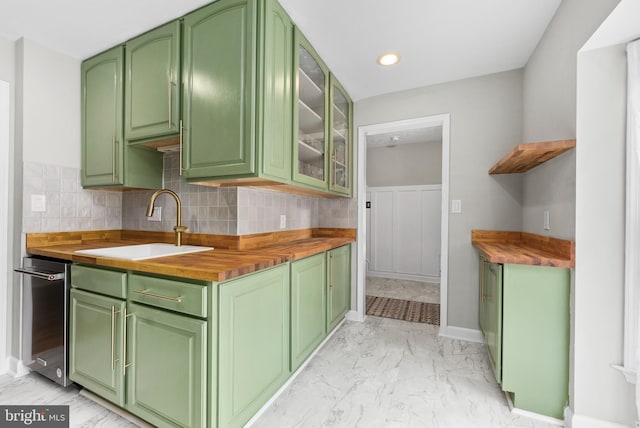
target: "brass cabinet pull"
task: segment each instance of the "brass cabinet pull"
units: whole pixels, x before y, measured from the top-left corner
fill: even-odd
[[[123,308],[123,344],[122,349],[123,347],[122,356],[122,372],[123,376],[126,376],[126,368],[132,366],[133,363],[126,364],[126,354],[127,332],[127,318],[135,314],[127,314],[126,308]]]
[[[133,290],[134,293],[140,294],[146,296],[154,297],[166,300],[175,301],[173,302],[181,303],[183,299],[183,296],[176,296],[176,297],[157,294],[149,291],[145,289],[146,290]]]
[[[173,91],[173,86],[175,86],[175,83],[173,81],[171,72],[170,71],[168,78],[168,128],[170,129],[172,125],[172,111]]]
[[[182,176],[184,171],[183,166],[183,123],[182,118],[179,123],[179,163],[180,161],[179,175]]]
[[[117,157],[116,148],[116,139],[115,135],[113,135],[112,140],[112,181],[115,182],[116,180],[116,155]]]
[[[332,289],[334,285],[334,258],[333,253],[330,253],[330,288]]]
[[[115,315],[121,313],[121,311],[116,311],[114,306],[112,304],[111,309],[111,367],[112,371],[115,370],[115,363],[119,361],[120,360],[115,358]]]

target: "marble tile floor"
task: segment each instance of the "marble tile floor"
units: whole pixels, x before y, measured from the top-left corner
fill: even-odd
[[[436,283],[432,283],[415,281],[385,278],[375,277],[367,277],[366,282],[366,294],[371,296],[392,298],[429,303],[440,304],[440,285]]]
[[[452,428],[549,428],[557,426],[510,413],[506,400],[495,380],[482,344],[473,343],[439,337],[437,326],[368,316],[364,323],[347,321],[284,392],[253,424],[251,428],[310,428],[321,427],[370,428],[411,428],[415,427]]]
[[[0,375],[0,404],[5,405],[69,405],[70,428],[137,428],[137,426],[113,412],[93,401],[79,394],[80,390],[74,385],[64,388],[36,373],[31,373],[23,377],[13,378],[7,375]]]
[[[551,428],[555,426],[510,413],[505,399],[494,379],[482,345],[439,337],[438,328],[430,325],[367,316],[365,323],[346,321],[283,393],[253,424],[252,428],[309,428],[322,427],[367,428],[406,428],[418,427],[451,428]],[[130,422],[79,394],[77,388],[64,388],[34,373],[17,379],[0,375],[0,404],[70,404],[71,427],[91,428],[136,427]]]

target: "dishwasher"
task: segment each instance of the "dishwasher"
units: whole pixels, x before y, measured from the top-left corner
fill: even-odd
[[[22,298],[22,361],[31,369],[66,387],[72,383],[68,377],[68,353],[70,277],[70,263],[56,260],[32,257],[24,257],[22,268],[14,269],[23,275]]]

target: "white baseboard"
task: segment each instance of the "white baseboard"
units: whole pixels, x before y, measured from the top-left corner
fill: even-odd
[[[440,328],[439,335],[442,336],[460,340],[479,343],[483,343],[484,341],[482,334],[480,330],[470,329],[460,327],[448,326],[441,326]]]
[[[8,369],[7,374],[13,377],[20,377],[30,373],[31,370],[25,365],[21,361],[14,357],[8,357]]]
[[[631,428],[630,426],[608,421],[603,420],[583,415],[575,414],[573,412],[568,406],[565,410],[565,427],[568,428]],[[635,426],[639,426],[637,422]]]
[[[347,320],[359,322],[364,322],[365,318],[365,314],[361,316],[358,312],[354,310],[350,310],[345,316]]]
[[[440,284],[440,277],[423,275],[405,274],[401,273],[387,272],[371,271],[367,271],[366,276],[372,277],[405,280],[424,282],[435,283]]]

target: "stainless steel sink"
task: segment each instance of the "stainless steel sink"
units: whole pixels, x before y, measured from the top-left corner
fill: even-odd
[[[195,246],[184,245],[178,246],[172,244],[160,243],[143,244],[84,250],[76,250],[75,253],[100,257],[105,257],[129,260],[140,260],[199,252],[213,250],[213,247]]]

